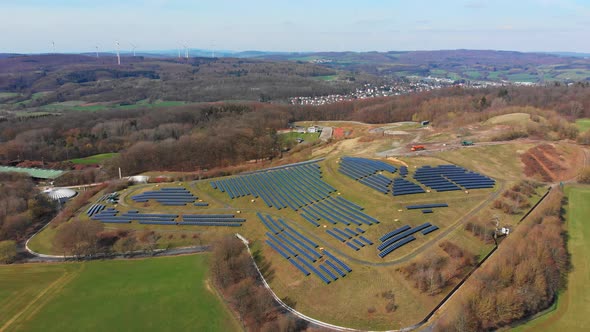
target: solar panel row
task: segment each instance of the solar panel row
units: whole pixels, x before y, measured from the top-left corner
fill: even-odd
[[[118,214],[119,212],[111,207],[93,215],[91,218],[105,223],[130,223],[137,220],[140,224],[161,225],[177,225],[181,226],[185,225],[198,226],[224,226],[235,227],[240,226],[247,220],[243,218],[235,218],[234,215],[226,214],[203,214],[201,215],[189,214],[181,216],[174,214],[152,214],[140,213],[136,210],[131,210],[126,213]],[[177,220],[180,216],[181,220]]]
[[[432,203],[430,204],[411,205],[405,207],[409,210],[416,209],[424,209],[433,208],[448,207],[448,204],[446,203]]]
[[[170,206],[183,206],[189,203],[193,203],[197,198],[191,192],[184,188],[175,188],[162,188],[159,190],[151,191],[147,191],[140,194],[132,196],[132,199],[136,202],[146,202],[150,200],[154,200],[163,205]]]
[[[393,196],[399,196],[404,195],[424,193],[424,189],[415,183],[400,177],[393,180]]]
[[[99,212],[105,208],[105,205],[101,204],[94,204],[90,206],[91,207],[87,210],[86,214],[90,217],[95,214]]]

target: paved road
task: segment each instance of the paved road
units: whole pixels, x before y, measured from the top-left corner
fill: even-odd
[[[194,246],[192,247],[174,248],[157,250],[152,254],[141,251],[138,251],[128,255],[117,254],[115,255],[107,255],[101,254],[85,259],[89,260],[96,259],[126,259],[152,257],[172,256],[205,252],[210,251],[210,246]],[[63,257],[55,256],[51,257],[45,256],[37,256],[25,251],[20,253],[23,262],[32,263],[36,263],[59,262],[77,260],[72,257]]]

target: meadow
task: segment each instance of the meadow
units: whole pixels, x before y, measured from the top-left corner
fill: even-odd
[[[183,256],[128,260],[118,260],[52,264],[29,264],[1,266],[0,271],[0,331],[112,331],[114,326],[119,331],[145,331],[149,330],[166,331],[237,331],[242,329],[207,281],[208,265],[208,255],[189,255]]]
[[[590,205],[586,202],[590,201],[590,186],[572,186],[565,189],[568,196],[567,216],[568,250],[571,255],[572,270],[568,277],[567,288],[559,294],[557,302],[548,313],[515,329],[517,331],[585,331],[590,329],[590,318],[587,313],[590,312],[590,290],[587,286],[590,269],[588,262],[587,255],[590,250],[590,227],[586,222],[590,217]]]
[[[100,164],[107,160],[117,156],[119,154],[117,153],[102,153],[104,154],[99,154],[90,156],[83,158],[71,159],[70,161],[75,164],[81,164],[85,165],[92,164]]]

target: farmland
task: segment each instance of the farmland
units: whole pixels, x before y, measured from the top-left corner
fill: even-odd
[[[38,330],[51,331],[104,331],[116,326],[121,329],[131,331],[159,330],[164,331],[194,330],[207,331],[235,331],[241,328],[207,283],[207,255],[118,261],[103,261],[38,265],[0,266],[0,308],[3,313],[0,317],[0,329],[4,331]]]
[[[77,164],[100,164],[107,160],[108,160],[118,155],[117,153],[106,153],[102,154],[99,154],[83,158],[79,158],[70,160],[72,163]]]
[[[585,132],[589,130],[590,128],[590,119],[578,119],[577,121],[576,119],[576,124],[581,132]]]

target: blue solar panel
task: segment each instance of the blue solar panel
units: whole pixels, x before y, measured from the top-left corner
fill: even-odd
[[[405,238],[393,245],[381,252],[379,254],[380,257],[383,258],[393,251],[406,244],[410,242],[415,240],[416,238],[412,236],[410,236]]]
[[[330,271],[325,267],[325,266],[321,265],[318,267],[329,276],[332,280],[336,281],[338,278]]]
[[[326,250],[324,250],[323,253],[327,255],[329,257],[339,265],[345,270],[350,273],[351,271],[352,273],[352,269],[336,257]]]
[[[428,223],[424,223],[424,224],[418,226],[414,228],[412,228],[400,233],[395,236],[388,239],[378,246],[378,250],[383,250],[392,244],[404,238],[430,226],[432,224]]]
[[[365,237],[361,235],[361,236],[358,237],[367,244],[369,245],[373,245],[373,242],[368,239]]]
[[[413,209],[422,209],[431,208],[448,207],[448,204],[446,203],[434,203],[430,204],[414,205],[406,206],[406,209],[410,210]]]
[[[390,238],[391,237],[396,235],[411,228],[409,225],[405,225],[388,233],[387,233],[380,238],[380,242],[381,240],[382,242]]]
[[[343,271],[330,261],[329,260],[325,260],[325,264],[326,264],[332,268],[337,273],[342,277],[343,277],[347,274],[343,272]]]
[[[421,233],[424,235],[426,235],[438,229],[440,229],[435,225],[431,225],[431,226],[422,230]]]
[[[310,272],[309,272],[303,267],[293,259],[288,259],[294,266],[307,276],[311,275],[310,274]]]

